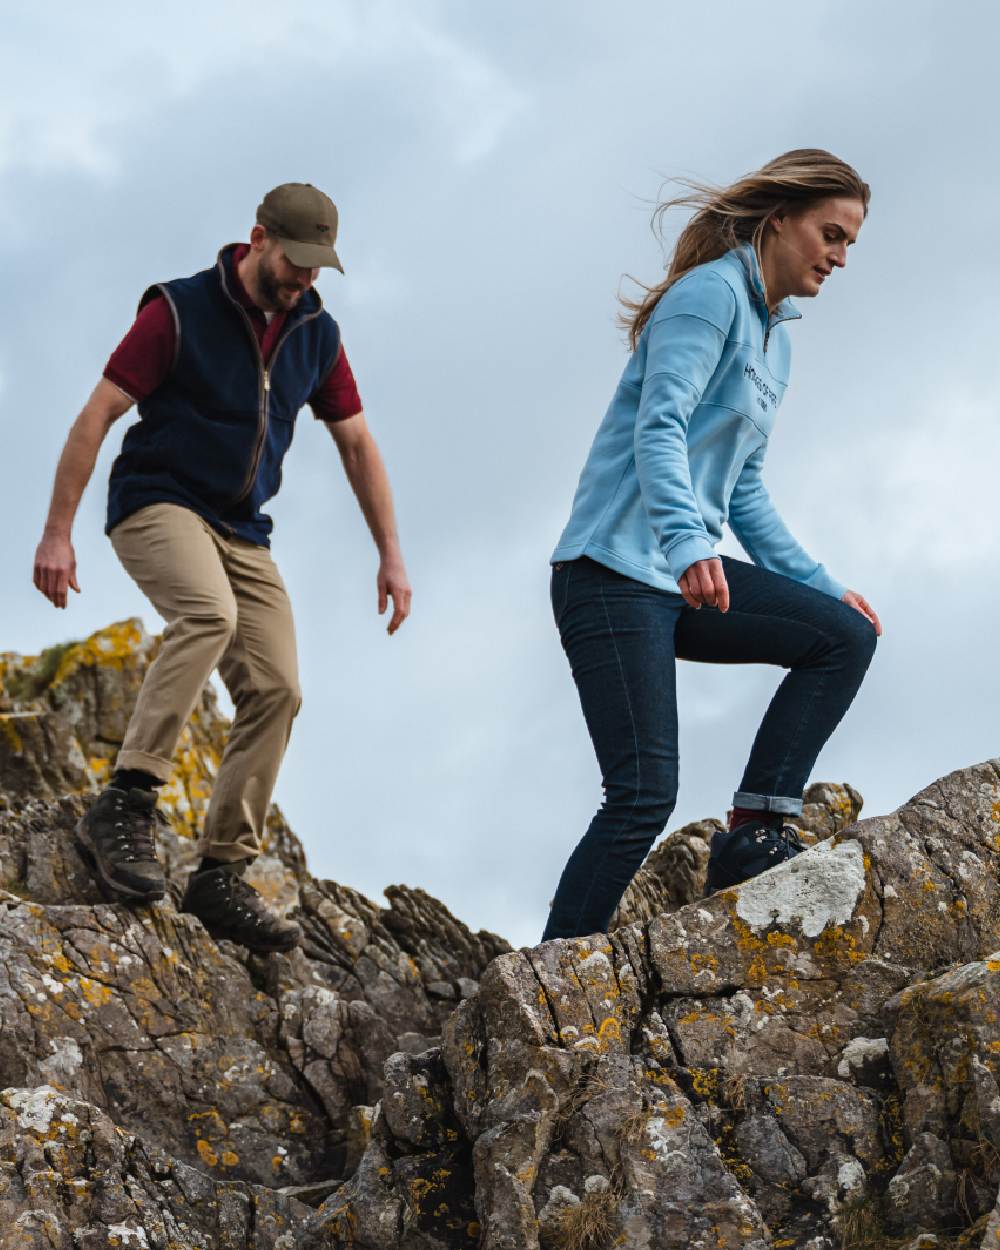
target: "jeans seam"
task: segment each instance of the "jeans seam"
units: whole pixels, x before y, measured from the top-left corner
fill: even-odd
[[[564,593],[562,602],[557,620],[557,627],[559,622],[565,614],[568,603],[572,577],[572,567],[573,561],[569,561],[564,565],[566,574]]]
[[[792,751],[792,744],[800,734],[802,726],[806,721],[812,710],[821,691],[825,691],[828,678],[828,674],[822,674],[806,705],[803,709],[794,735],[788,734],[786,750],[776,770],[774,787],[777,791],[781,788],[780,783]],[[832,645],[831,636],[824,631],[814,626],[828,648]]]
[[[615,654],[632,731],[636,773],[635,793],[631,810],[617,831],[611,838],[606,846],[599,865],[595,865],[590,883],[577,911],[574,929],[579,929],[581,919],[592,894],[595,882],[606,862],[623,829],[627,827],[637,807],[641,789],[641,766],[635,722],[621,658],[607,606],[603,585],[600,589],[601,602],[607,624],[609,635]]]

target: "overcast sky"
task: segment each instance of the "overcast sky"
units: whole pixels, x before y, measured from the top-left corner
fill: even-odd
[[[873,187],[871,214],[849,261],[792,327],[793,374],[770,450],[766,478],[781,512],[808,549],[879,611],[886,631],[860,697],[816,765],[814,779],[848,780],[864,793],[868,815],[891,810],[940,774],[996,754],[1000,534],[997,317],[996,13],[987,2],[782,3],[749,10],[745,4],[328,0],[324,3],[61,6],[59,13],[6,0],[0,60],[0,253],[7,295],[0,307],[0,387],[5,465],[0,552],[4,610],[0,649],[33,652],[135,613],[156,630],[161,622],[119,566],[102,531],[108,469],[131,415],[112,430],[74,530],[83,593],[58,613],[30,585],[31,566],[60,445],[149,283],[206,268],[222,244],[247,237],[262,193],[283,180],[313,181],[339,204],[344,276],[325,269],[318,286],[341,329],[370,423],[389,466],[414,593],[414,616],[391,641],[375,612],[375,554],[326,430],[304,411],[275,504],[274,552],[295,604],[305,698],[275,795],[306,846],[312,870],[377,896],[390,881],[426,887],[473,927],[490,927],[516,942],[537,941],[560,869],[599,801],[598,772],[549,609],[547,559],[565,521],[582,462],[626,358],[614,300],[623,273],[656,280],[664,258],[647,220],[666,176],[728,181],[793,146],[825,146],[854,164]],[[672,824],[725,812],[778,671],[680,666],[681,794]]]

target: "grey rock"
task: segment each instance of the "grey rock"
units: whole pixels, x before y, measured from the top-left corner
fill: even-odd
[[[888,1226],[902,1232],[917,1227],[928,1229],[949,1227],[955,1223],[957,1180],[949,1148],[944,1141],[930,1133],[920,1133],[887,1186]]]
[[[97,1250],[110,1246],[159,1247],[182,1246],[187,1250],[294,1250],[293,1230],[305,1222],[310,1209],[270,1188],[229,1180],[219,1181],[171,1157],[160,1148],[119,1128],[99,1108],[43,1085],[30,1088],[8,1088],[0,1092],[0,1249],[12,1250]]]

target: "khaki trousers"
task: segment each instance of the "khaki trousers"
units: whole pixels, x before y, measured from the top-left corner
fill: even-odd
[[[293,619],[286,589],[268,550],[241,539],[226,539],[195,513],[178,505],[162,503],[143,508],[115,527],[110,540],[123,566],[166,621],[161,650],[146,674],[115,766],[143,770],[167,782],[178,738],[211,674],[217,666],[235,706],[235,718],[214,785],[204,831],[203,853],[227,862],[258,855],[271,794],[301,699]]]

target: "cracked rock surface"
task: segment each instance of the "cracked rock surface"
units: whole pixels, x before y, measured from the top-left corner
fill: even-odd
[[[422,1058],[432,1096],[422,1103],[424,1119],[460,1128],[449,1155],[457,1171],[473,1172],[476,1223],[433,1224],[437,1193],[412,1185],[439,1164],[425,1144],[434,1132],[383,1113],[358,1171],[309,1218],[310,1246],[481,1247],[485,1250],[576,1250],[608,1246],[750,1250],[761,1247],[866,1248],[921,1245],[976,1247],[997,1244],[997,1188],[1000,1181],[1000,885],[1000,762],[993,761],[946,776],[889,816],[857,822],[854,791],[826,786],[827,807],[812,832],[814,844],[797,859],[741,887],[669,908],[593,938],[554,942],[498,956],[446,1024],[442,1044]],[[679,840],[684,859],[699,831],[690,826]]]

